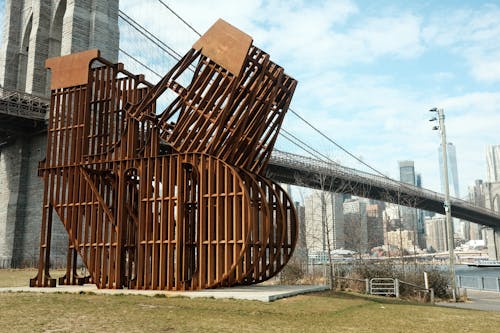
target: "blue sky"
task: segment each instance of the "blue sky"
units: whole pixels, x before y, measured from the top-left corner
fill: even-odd
[[[270,53],[272,59],[284,67],[287,72],[300,81],[291,107],[337,142],[385,174],[398,179],[398,160],[414,160],[417,172],[422,174],[424,187],[440,191],[438,157],[439,133],[431,129],[429,108],[436,106],[445,109],[448,140],[456,145],[461,196],[465,196],[467,187],[476,179],[485,177],[485,151],[488,144],[500,144],[500,1],[241,1],[168,1],[169,6],[200,31],[205,31],[219,16],[253,36],[255,44]],[[128,0],[121,0],[121,6],[124,11],[155,32],[170,45],[185,51],[197,37],[156,1],[150,1],[146,12],[143,4]],[[365,169],[333,145],[321,139],[290,113],[284,127],[345,165]],[[276,146],[281,149],[301,153],[282,139]]]
[[[347,0],[325,1],[263,1],[195,0],[189,1],[163,0],[199,31],[204,32],[219,16],[252,36],[256,45],[268,52],[273,60],[285,68],[286,72],[298,80],[299,84],[292,103],[292,108],[344,147],[390,177],[398,178],[398,160],[414,160],[416,171],[422,174],[424,187],[440,191],[438,156],[439,133],[431,129],[429,108],[436,106],[445,109],[448,140],[456,145],[461,196],[465,196],[467,187],[476,179],[484,179],[486,174],[485,151],[488,144],[500,144],[500,1],[361,1]],[[196,36],[156,0],[139,1],[120,0],[121,9],[157,35],[162,40],[182,54],[197,40]],[[283,127],[345,165],[366,170],[361,165],[306,127],[290,113]],[[172,62],[150,47],[127,28],[121,31],[121,47],[162,73],[167,71]],[[276,148],[299,153],[303,152],[281,139]],[[144,71],[122,54],[122,62],[133,71]],[[155,77],[146,73],[153,82]]]

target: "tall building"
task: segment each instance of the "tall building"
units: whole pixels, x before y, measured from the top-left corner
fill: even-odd
[[[487,147],[486,159],[487,167],[487,182],[500,182],[500,145],[492,145]]]
[[[415,185],[416,183],[416,178],[415,174],[414,161],[408,160],[404,160],[406,161],[399,161],[400,181],[408,184]]]
[[[368,250],[373,248],[384,244],[384,239],[383,216],[383,203],[373,203],[366,206],[367,222],[367,236]]]
[[[431,218],[426,218],[425,223],[426,236],[426,240],[427,250],[433,250],[439,252],[448,251],[447,242],[447,237],[446,228],[445,217],[440,215],[436,215]]]
[[[409,230],[405,230],[395,229],[397,230],[387,232],[387,242],[388,248],[394,249],[392,248],[402,249],[408,253],[414,253],[414,250],[419,250],[415,246],[415,235],[413,231]]]
[[[450,196],[460,198],[459,183],[457,163],[456,154],[456,149],[453,143],[449,142],[447,144],[447,152],[448,158],[447,162],[448,172],[448,179],[450,192]],[[440,145],[438,151],[438,155],[440,171],[441,188],[441,192],[444,193],[445,189],[443,169],[442,149],[442,145]]]
[[[367,211],[367,204],[363,199],[358,198],[345,201],[343,205],[344,219],[344,234],[345,248],[351,250],[361,253],[365,253],[369,251],[368,244],[368,234]]]
[[[305,235],[308,253],[310,254],[327,253],[328,249],[328,242],[330,242],[331,250],[344,248],[344,228],[343,201],[343,195],[330,192],[316,190],[304,199],[305,212]]]
[[[3,40],[0,52],[0,94],[19,91],[31,94],[33,99],[39,101],[49,96],[50,74],[45,67],[45,60],[49,57],[64,55],[93,48],[100,48],[102,56],[115,63],[118,58],[119,32],[118,27],[118,0],[95,0],[89,1],[61,0],[6,0],[3,24]],[[43,183],[37,175],[38,163],[45,157],[46,141],[46,131],[29,133],[13,132],[8,141],[0,144],[0,267],[17,267],[36,264],[38,259],[41,216],[42,211]],[[67,235],[61,223],[53,223],[51,254],[55,264],[62,264],[66,261]]]
[[[308,253],[307,249],[306,228],[305,211],[305,207],[298,202],[295,202],[296,212],[297,210],[297,215],[299,223],[298,235],[297,244],[293,256],[301,262],[307,263]]]
[[[417,209],[410,207],[400,207],[401,215],[401,229],[407,230],[416,231],[417,227]],[[416,185],[416,177],[414,165],[414,161],[407,160],[403,161],[399,161],[400,181],[414,186]]]
[[[421,209],[417,209],[416,213],[417,215],[416,226],[417,238],[417,242],[418,246],[422,249],[426,248],[425,237],[425,221],[424,223],[425,217],[425,211]],[[416,178],[416,183],[415,185],[420,188],[422,188],[423,184],[422,183],[422,175],[417,173]]]
[[[486,207],[486,203],[485,186],[484,182],[481,180],[475,180],[474,185],[468,187],[468,200],[475,205],[481,207]],[[481,226],[475,223],[470,223],[469,228],[469,240],[479,240],[483,239],[482,235]]]

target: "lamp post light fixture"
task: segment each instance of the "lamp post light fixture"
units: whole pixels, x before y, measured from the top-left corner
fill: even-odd
[[[453,300],[456,301],[458,296],[456,285],[455,263],[454,244],[454,229],[451,216],[451,209],[449,188],[448,169],[447,143],[446,141],[445,118],[443,109],[434,107],[428,111],[432,112],[436,112],[438,116],[431,119],[428,121],[434,121],[438,120],[439,122],[438,126],[434,126],[432,130],[440,130],[441,136],[442,153],[444,182],[445,198],[443,206],[445,211],[448,241],[449,259],[449,270],[451,278],[451,284]]]

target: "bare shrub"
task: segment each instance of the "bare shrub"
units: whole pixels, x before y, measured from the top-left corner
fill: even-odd
[[[280,283],[283,284],[297,284],[301,283],[304,277],[305,273],[303,269],[302,265],[299,261],[291,260],[290,260],[288,264],[284,267],[280,274]]]
[[[386,262],[370,263],[360,262],[353,265],[347,266],[343,266],[337,270],[337,280],[336,287],[342,290],[351,290],[359,292],[364,292],[366,287],[362,281],[356,281],[353,279],[362,280],[376,278],[396,278],[405,283],[400,283],[400,296],[411,298],[418,298],[422,297],[422,293],[414,285],[424,288],[424,271],[428,274],[429,287],[434,289],[435,296],[441,298],[445,298],[449,297],[448,290],[448,276],[446,271],[439,267],[427,265],[420,265],[409,266],[403,271],[402,267],[391,262]],[[348,279],[339,279],[338,277],[343,277]]]

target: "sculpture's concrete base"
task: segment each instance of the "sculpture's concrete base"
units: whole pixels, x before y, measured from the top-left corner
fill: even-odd
[[[211,289],[196,291],[168,291],[142,290],[114,289],[98,289],[94,284],[88,284],[81,286],[60,286],[53,288],[46,288],[14,287],[0,288],[0,292],[24,292],[47,293],[90,293],[106,295],[117,295],[121,294],[128,295],[142,295],[151,296],[164,295],[167,297],[174,297],[179,296],[193,298],[210,298],[233,299],[252,300],[268,302],[301,294],[327,290],[329,286],[319,285],[292,285],[288,286],[282,285],[255,285],[238,287],[215,289]]]

